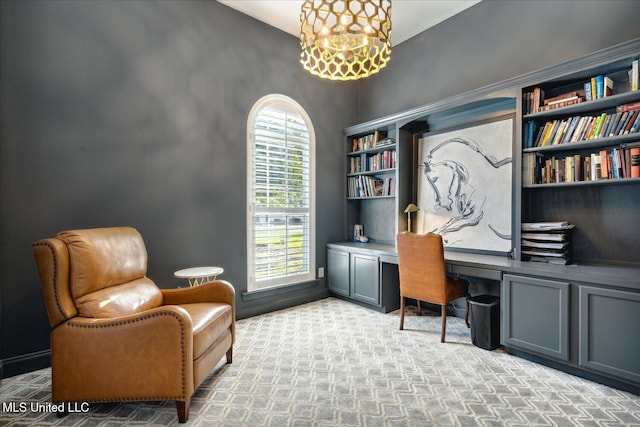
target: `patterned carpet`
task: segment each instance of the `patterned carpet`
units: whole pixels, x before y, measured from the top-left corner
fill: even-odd
[[[488,351],[472,346],[469,332],[461,318],[448,318],[447,343],[439,343],[440,317],[425,311],[419,318],[413,309],[405,320],[405,331],[398,331],[399,313],[382,314],[336,299],[331,298],[308,304],[239,321],[233,364],[218,366],[193,396],[189,425],[200,426],[640,426],[640,397],[566,374],[507,354],[500,350]],[[176,425],[177,421],[174,402],[91,404],[87,413],[76,413],[60,419],[46,411],[7,412],[7,402],[50,402],[50,369],[45,369],[3,380],[0,386],[0,425],[15,426],[31,425],[86,426]]]

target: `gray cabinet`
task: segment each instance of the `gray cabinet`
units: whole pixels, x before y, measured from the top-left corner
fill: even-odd
[[[397,265],[385,257],[385,252],[380,248],[387,248],[383,245],[342,242],[327,245],[327,267],[328,289],[331,294],[385,313],[399,308],[399,282]]]
[[[327,271],[328,287],[330,291],[336,294],[347,297],[350,296],[350,252],[337,250],[329,248],[327,251]]]
[[[580,285],[579,292],[579,353],[578,362],[581,367],[604,374],[640,384],[640,293]]]
[[[619,288],[604,283],[588,283],[577,281],[564,281],[553,278],[531,277],[524,274],[504,274],[502,285],[502,340],[507,352],[531,358],[537,361],[618,387],[637,393],[640,388],[640,290]]]
[[[570,283],[517,275],[506,274],[503,276],[501,301],[503,306],[502,334],[503,344],[560,360],[569,360],[569,345]]]
[[[378,256],[328,248],[327,253],[328,288],[331,293],[376,306],[380,305],[381,288],[379,258]]]
[[[379,305],[380,299],[379,261],[377,256],[354,253],[351,256],[352,265],[351,272],[351,279],[352,289],[351,296],[355,299],[370,304]]]

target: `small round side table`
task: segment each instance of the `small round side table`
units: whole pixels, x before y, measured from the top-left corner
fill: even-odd
[[[205,266],[201,267],[195,267],[183,269],[174,272],[175,277],[187,279],[189,286],[194,286],[202,284],[216,279],[217,275],[224,273],[224,268],[214,266]]]

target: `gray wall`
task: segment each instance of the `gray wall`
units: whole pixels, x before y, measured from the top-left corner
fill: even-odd
[[[396,47],[389,65],[379,73],[361,82],[358,87],[358,123],[404,111],[579,57],[640,36],[640,25],[638,21],[640,6],[637,0],[594,1],[564,0],[493,1],[485,0]]]
[[[245,223],[246,117],[254,102],[268,93],[282,93],[296,99],[313,119],[317,140],[317,266],[325,266],[325,243],[342,238],[344,161],[342,128],[391,114],[557,63],[640,36],[636,2],[484,1],[395,48],[391,65],[379,74],[359,83],[326,82],[306,74],[298,64],[299,40],[212,1],[0,1],[0,353],[7,376],[45,362],[49,329],[30,246],[32,241],[71,228],[123,225],[137,226],[145,238],[149,254],[149,276],[164,288],[179,285],[172,271],[186,266],[215,263],[226,268],[222,278],[232,281],[239,295],[246,289]],[[325,296],[324,280],[318,286],[295,294],[244,301],[238,296],[239,314],[245,316]]]
[[[327,296],[324,279],[315,287],[291,295],[262,298],[246,302],[239,296],[246,290],[246,118],[255,101],[269,93],[282,93],[297,100],[313,120],[317,144],[317,266],[325,266],[325,244],[342,238],[343,193],[343,128],[355,122],[354,84],[334,84],[309,75],[299,64],[299,43],[296,38],[213,1],[1,1],[1,73],[0,220],[1,354],[7,376],[24,369],[23,359],[35,356],[34,365],[47,359],[49,328],[30,243],[66,229],[123,225],[135,226],[143,235],[149,255],[149,275],[160,287],[174,287],[183,283],[172,275],[179,268],[214,264],[226,268],[222,276],[237,288],[238,316],[242,317]]]

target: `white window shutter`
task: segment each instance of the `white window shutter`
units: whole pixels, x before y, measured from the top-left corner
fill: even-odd
[[[314,248],[313,176],[313,147],[308,125],[304,117],[291,111],[268,106],[258,110],[255,116],[249,144],[250,166],[248,230],[249,272],[249,290],[254,290],[306,281],[314,278]]]

